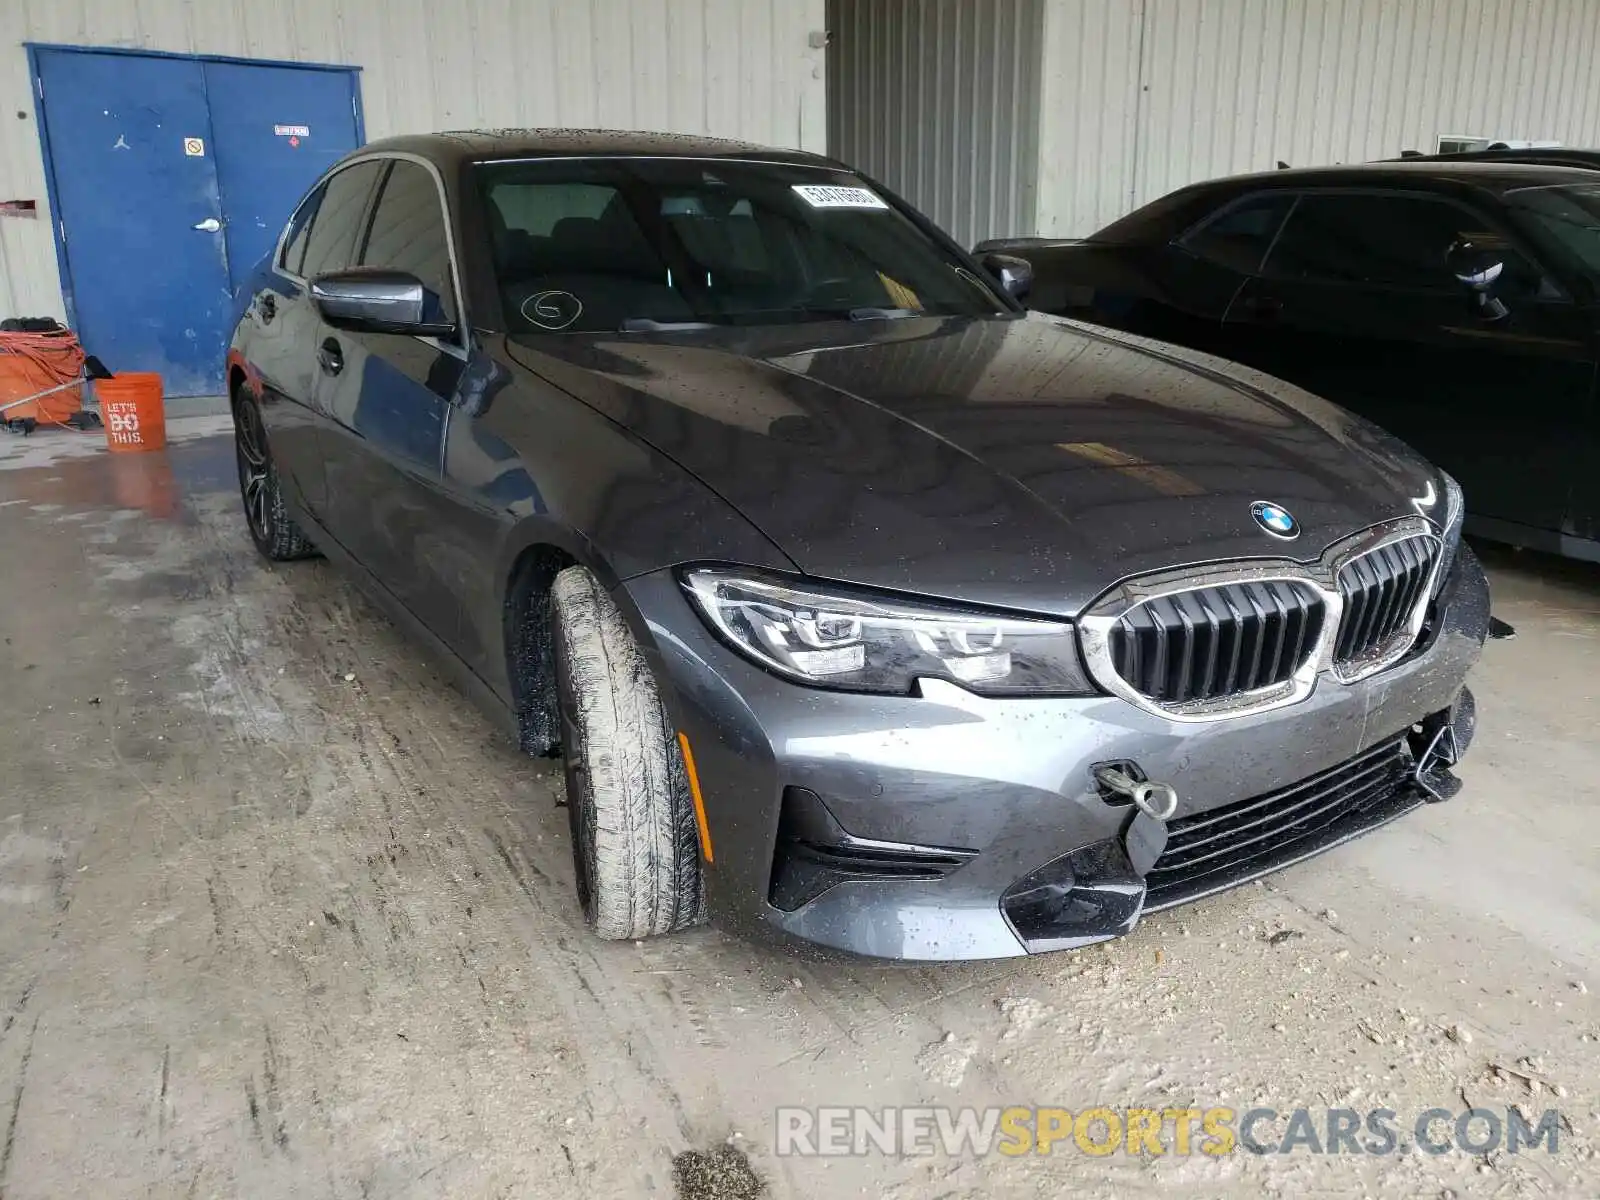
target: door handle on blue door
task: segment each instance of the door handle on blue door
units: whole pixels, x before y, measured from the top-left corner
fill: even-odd
[[[320,346],[317,356],[319,365],[324,372],[330,375],[337,375],[342,371],[344,364],[342,348],[336,339],[329,337]]]

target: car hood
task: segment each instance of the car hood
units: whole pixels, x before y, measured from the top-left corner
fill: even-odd
[[[1148,571],[1221,560],[1290,557],[1308,561],[1349,533],[1416,511],[1411,498],[1432,493],[1433,472],[1403,445],[1353,415],[1274,378],[1184,348],[1032,313],[1025,317],[910,319],[640,335],[515,336],[507,347],[515,361],[593,406],[690,471],[748,518],[807,575],[987,605],[1071,616],[1120,579]],[[1291,543],[1269,536],[1253,520],[1251,504],[1273,500],[1295,515],[1303,532]]]

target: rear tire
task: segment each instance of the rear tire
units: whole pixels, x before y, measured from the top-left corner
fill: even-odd
[[[579,899],[590,927],[605,940],[635,939],[681,929],[704,920],[705,908],[695,816],[682,754],[660,700],[654,677],[618,608],[592,573],[583,567],[569,567],[556,576],[552,591],[555,661],[567,789]]]
[[[272,561],[289,561],[313,556],[317,549],[288,514],[266,436],[265,425],[255,400],[241,389],[235,392],[233,408],[237,462],[242,500],[251,537],[261,554]]]

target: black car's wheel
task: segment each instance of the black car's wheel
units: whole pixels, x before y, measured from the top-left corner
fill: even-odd
[[[270,560],[285,561],[308,557],[316,553],[315,547],[288,515],[272,460],[260,411],[253,398],[241,392],[236,394],[233,406],[237,462],[242,499],[250,533],[259,551]]]
[[[604,939],[631,939],[678,930],[702,920],[705,908],[693,804],[681,753],[661,703],[653,675],[614,602],[588,569],[573,566],[557,575],[552,592],[555,661],[570,819],[579,898],[589,925]]]

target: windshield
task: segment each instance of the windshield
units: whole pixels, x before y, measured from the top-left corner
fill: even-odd
[[[689,324],[778,324],[810,320],[883,319],[913,315],[968,315],[1010,311],[992,288],[854,175],[807,166],[681,159],[598,159],[486,163],[477,168],[490,229],[497,282],[512,330],[574,333],[638,331]]]
[[[1520,189],[1507,193],[1505,197],[1509,210],[1546,251],[1563,262],[1577,266],[1592,279],[1600,280],[1600,185],[1562,185]]]

